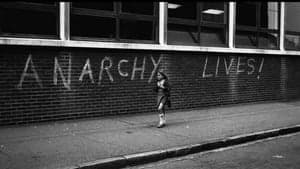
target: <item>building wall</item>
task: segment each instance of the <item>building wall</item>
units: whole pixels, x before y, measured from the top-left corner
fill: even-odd
[[[292,56],[240,54],[175,52],[170,52],[122,50],[108,50],[100,49],[33,47],[2,46],[0,52],[0,125],[16,124],[82,118],[116,114],[145,113],[155,113],[156,96],[152,89],[155,85],[156,70],[163,70],[169,77],[172,88],[172,110],[183,110],[228,104],[252,102],[296,99],[300,97],[300,70],[297,66],[300,61],[298,57]]]

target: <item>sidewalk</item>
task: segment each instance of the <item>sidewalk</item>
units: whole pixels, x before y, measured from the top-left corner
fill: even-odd
[[[10,127],[0,127],[0,163],[1,169],[53,169],[66,168],[80,164],[113,157],[119,157],[139,153],[174,148],[188,145],[205,143],[214,140],[226,138],[250,133],[291,126],[300,124],[300,101],[296,102],[276,103],[266,103],[243,105],[237,105],[207,109],[167,113],[167,126],[159,129],[156,127],[158,120],[157,114],[147,114],[106,117],[102,118],[51,123],[35,124],[28,126]]]

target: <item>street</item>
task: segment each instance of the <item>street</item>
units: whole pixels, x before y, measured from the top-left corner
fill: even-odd
[[[298,134],[289,135],[250,143],[212,151],[185,156],[177,158],[168,159],[158,162],[138,166],[130,167],[125,168],[128,169],[299,169],[300,163],[300,133],[296,133]]]

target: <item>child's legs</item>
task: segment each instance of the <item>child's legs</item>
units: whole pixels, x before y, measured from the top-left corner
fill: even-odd
[[[164,104],[161,102],[158,107],[158,110],[160,114],[165,114],[165,111]]]

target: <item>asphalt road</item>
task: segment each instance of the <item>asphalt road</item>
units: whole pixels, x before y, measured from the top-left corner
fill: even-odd
[[[269,139],[263,140],[246,144],[231,147],[208,152],[200,153],[177,158],[168,159],[161,161],[144,165],[136,166],[132,167],[128,167],[125,169],[300,169],[300,132],[295,134],[290,135]]]

